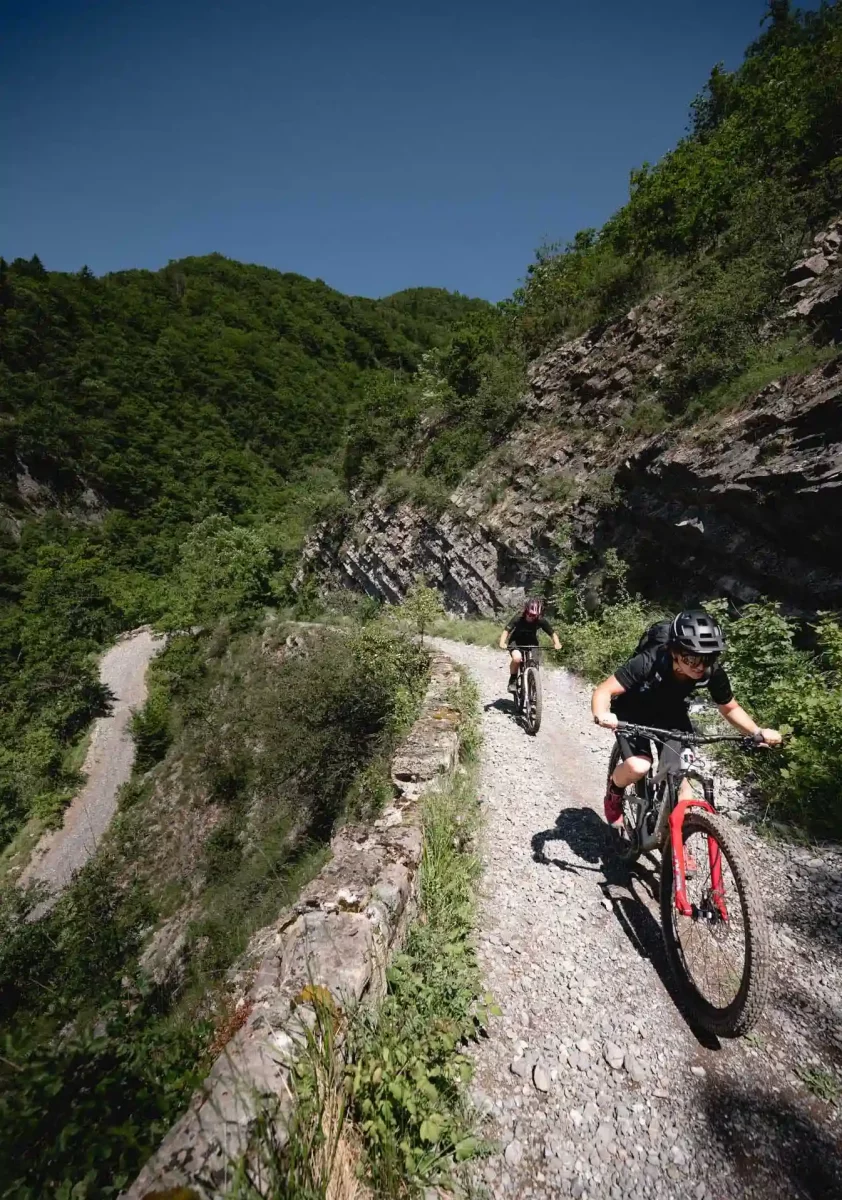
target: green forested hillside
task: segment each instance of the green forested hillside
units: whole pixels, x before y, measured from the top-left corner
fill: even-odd
[[[262,528],[248,544],[260,559],[259,583],[249,599],[268,598],[270,575],[281,590],[303,528],[316,510],[337,495],[338,480],[331,469],[344,442],[346,425],[372,381],[412,376],[424,352],[445,341],[454,322],[490,306],[436,289],[414,289],[380,301],[343,296],[321,282],[212,256],[177,261],[159,272],[127,271],[97,279],[85,269],[74,275],[48,272],[37,259],[0,264],[0,671],[0,844],[30,811],[54,816],[75,783],[63,760],[67,746],[103,702],[90,653],[122,628],[165,615],[174,597],[168,585],[188,529],[210,517],[218,538],[240,545],[246,531],[231,533],[231,523]]]
[[[643,296],[657,290],[672,294],[682,330],[658,399],[667,417],[682,413],[692,401],[739,372],[761,352],[759,329],[779,295],[784,275],[810,234],[842,204],[842,6],[835,0],[810,13],[791,9],[788,0],[770,0],[764,32],[746,53],[743,65],[731,74],[715,66],[705,88],[692,104],[689,134],[654,166],[647,163],[631,173],[630,200],[600,229],[583,229],[568,246],[543,246],[509,308],[518,340],[530,353],[542,350],[551,342],[622,314]]]

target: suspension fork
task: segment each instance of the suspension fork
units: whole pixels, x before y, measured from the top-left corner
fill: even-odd
[[[688,808],[698,807],[710,812],[715,812],[713,805],[707,798],[708,789],[705,787],[706,799],[700,800],[696,799],[677,801],[672,809],[669,819],[671,849],[672,855],[675,902],[678,912],[685,917],[693,917],[693,906],[687,898],[684,844],[682,833],[683,824]],[[723,921],[728,919],[722,880],[721,859],[721,851],[717,841],[708,837],[708,852],[711,877],[711,898]],[[671,789],[676,786],[671,780]]]

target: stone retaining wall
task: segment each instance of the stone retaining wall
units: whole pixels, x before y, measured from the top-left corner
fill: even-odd
[[[460,714],[446,703],[448,692],[459,679],[450,659],[435,653],[430,682],[419,717],[392,761],[395,800],[372,826],[345,828],[331,841],[332,858],[302,892],[297,902],[255,940],[266,948],[243,1012],[249,1015],[212,1068],[204,1084],[131,1187],[122,1194],[123,1200],[149,1200],[172,1189],[187,1188],[195,1200],[223,1198],[230,1182],[232,1166],[245,1153],[257,1113],[267,1097],[278,1107],[278,1135],[282,1144],[294,1101],[290,1072],[304,1041],[304,1027],[314,1025],[315,1011],[304,999],[309,985],[326,987],[342,1011],[385,992],[385,966],[416,910],[418,869],[422,850],[419,797],[457,765]]]

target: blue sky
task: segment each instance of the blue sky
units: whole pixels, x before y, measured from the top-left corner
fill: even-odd
[[[626,200],[630,168],[661,156],[685,131],[689,103],[717,61],[736,67],[747,44],[757,36],[766,0],[590,0],[582,2],[439,0],[417,3],[256,0],[0,0],[0,252],[8,258],[37,253],[51,269],[160,267],[170,259],[213,251],[322,279],[343,291],[377,297],[410,286],[441,286],[497,301],[513,291],[542,238],[567,240],[581,227],[598,225]]]

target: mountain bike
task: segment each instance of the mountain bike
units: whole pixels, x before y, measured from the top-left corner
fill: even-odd
[[[515,647],[521,652],[521,661],[516,677],[515,704],[527,733],[535,736],[540,728],[542,711],[542,698],[539,649],[536,645]]]
[[[661,851],[660,909],[666,954],[689,1014],[702,1027],[721,1036],[745,1035],[759,1018],[767,1002],[770,980],[769,934],[762,900],[749,862],[736,829],[715,808],[713,777],[695,752],[699,746],[728,742],[739,743],[745,751],[757,749],[763,739],[738,735],[700,735],[619,722],[615,733],[648,738],[659,745],[659,764],[624,794],[617,852],[628,862],[645,852]],[[686,778],[702,784],[703,799],[679,800],[679,789]],[[620,760],[620,745],[616,742],[609,763],[609,779]]]

